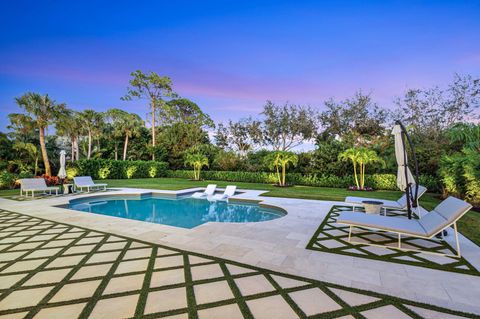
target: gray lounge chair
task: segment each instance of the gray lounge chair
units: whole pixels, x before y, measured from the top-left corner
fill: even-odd
[[[24,179],[19,180],[21,184],[20,191],[20,195],[23,196],[24,191],[26,196],[27,196],[30,191],[33,199],[34,193],[37,192],[47,192],[47,190],[51,196],[53,190],[57,196],[59,188],[57,187],[50,187],[48,186],[43,178],[28,178]]]
[[[106,191],[107,184],[103,183],[95,184],[90,176],[78,176],[80,177],[75,177],[73,178],[74,184],[74,188],[75,190],[80,189],[80,192],[83,188],[87,188],[87,192],[90,192],[90,189],[98,189],[102,188]]]
[[[379,199],[374,198],[354,197],[352,196],[346,197],[345,202],[350,204],[354,207],[363,207],[362,201],[376,201],[384,203],[383,204],[382,208],[385,213],[387,209],[398,210],[403,211],[401,210],[406,210],[407,206],[407,199],[405,194],[396,201]],[[427,191],[426,187],[419,185],[418,189],[418,193],[417,200]]]
[[[444,230],[453,225],[456,243],[456,248],[457,254],[453,257],[461,257],[460,247],[458,239],[457,221],[473,207],[470,204],[454,197],[448,197],[427,214],[421,219],[408,219],[375,215],[370,215],[357,212],[342,212],[338,217],[336,223],[350,226],[348,240],[351,243],[352,231],[354,227],[365,228],[373,230],[382,231],[393,233],[398,235],[398,245],[394,247],[374,244],[370,244],[365,242],[355,242],[361,244],[392,248],[407,251],[412,249],[401,248],[401,239],[402,235],[426,239],[430,239]],[[420,250],[422,252],[440,255],[449,256],[448,254],[443,254]]]

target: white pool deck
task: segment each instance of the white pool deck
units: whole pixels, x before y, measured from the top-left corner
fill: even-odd
[[[191,189],[179,191],[169,191],[124,188],[93,194],[83,194],[71,197],[55,197],[22,202],[4,199],[0,199],[0,209],[6,210],[126,236],[142,240],[232,260],[256,266],[351,287],[364,289],[456,310],[480,314],[480,276],[469,275],[401,264],[353,257],[304,249],[332,206],[341,202],[265,197],[261,197],[262,191],[245,190],[233,198],[260,201],[264,204],[282,208],[289,213],[281,218],[269,221],[254,223],[224,223],[210,222],[191,229],[187,229],[108,216],[80,212],[54,206],[67,205],[69,200],[86,196],[155,193],[177,195],[188,193],[200,189]],[[480,270],[480,248],[460,234],[462,254],[471,264]],[[453,240],[452,236],[448,236],[446,240]]]

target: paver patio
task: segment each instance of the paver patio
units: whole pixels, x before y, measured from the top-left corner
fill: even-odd
[[[284,217],[270,222],[239,224],[209,223],[190,230],[118,218],[78,212],[55,207],[64,203],[66,199],[55,198],[26,202],[0,201],[0,206],[5,209],[0,214],[0,318],[22,318],[26,316],[38,318],[112,317],[227,318],[439,318],[479,317],[474,301],[480,294],[476,288],[479,276],[474,276],[400,264],[304,249],[334,203],[277,198],[265,200],[267,204],[280,206],[290,213]],[[466,252],[469,262],[478,251],[468,246]],[[245,199],[259,199],[259,192],[242,194]],[[376,283],[374,268],[379,270],[380,280]],[[398,289],[389,285],[389,279],[396,283]],[[422,288],[412,284],[413,279],[417,280]],[[444,291],[434,289],[442,283]],[[449,294],[447,302],[443,298],[445,291]],[[428,278],[429,282],[422,282],[419,277]]]
[[[157,318],[161,317],[220,318],[349,318],[375,318],[379,316],[394,318],[432,318],[441,313],[451,314],[453,319],[468,315],[442,308],[425,305],[380,294],[274,272],[269,270],[153,244],[111,234],[6,211],[0,211],[0,318],[14,317],[55,318],[129,318],[134,317]],[[67,258],[75,258],[73,263]]]

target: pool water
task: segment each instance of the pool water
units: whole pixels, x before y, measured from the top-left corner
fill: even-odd
[[[149,222],[185,228],[192,228],[207,222],[230,222],[234,223],[257,222],[265,221],[275,219],[286,215],[282,210],[262,207],[256,204],[241,202],[228,203],[224,201],[211,202],[205,199],[198,199],[189,197],[179,198],[172,198],[155,195],[127,196],[116,195],[114,196],[101,196],[78,199],[70,201],[69,208],[80,211],[124,218]]]

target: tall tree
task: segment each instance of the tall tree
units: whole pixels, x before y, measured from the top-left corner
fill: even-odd
[[[58,104],[46,94],[44,96],[37,93],[29,92],[15,99],[17,104],[26,111],[26,120],[35,122],[37,128],[39,133],[40,146],[46,175],[51,176],[51,169],[46,147],[45,136],[47,127],[54,122],[66,109],[65,104]]]
[[[372,101],[371,96],[358,91],[353,97],[338,102],[331,99],[325,102],[326,110],[320,113],[320,118],[321,132],[317,139],[317,143],[327,141],[336,138],[338,138],[350,145],[366,145],[378,142],[378,140],[384,136],[384,128],[388,113]]]
[[[78,140],[80,136],[82,129],[82,120],[81,120],[78,112],[71,110],[70,110],[58,118],[55,124],[57,135],[66,137],[70,140],[71,152],[71,161],[79,160],[79,151]]]
[[[165,107],[165,98],[174,97],[176,96],[172,89],[172,82],[170,78],[166,76],[159,76],[156,72],[144,73],[139,70],[131,73],[132,79],[129,81],[130,87],[127,88],[127,94],[121,99],[129,101],[135,98],[138,99],[147,99],[150,105],[152,141],[152,160],[155,160],[156,134],[155,128],[156,124],[156,109]]]
[[[317,132],[317,114],[309,107],[286,103],[282,105],[277,105],[270,101],[267,101],[261,114],[265,117],[263,121],[263,137],[265,144],[270,145],[277,151],[287,151],[313,138]]]
[[[234,122],[230,120],[227,125],[219,124],[214,137],[216,143],[219,147],[237,152],[240,157],[245,158],[249,152],[253,151],[258,146],[262,143],[262,134],[261,121],[253,120],[252,117],[241,119],[238,121]]]
[[[470,76],[464,76],[455,74],[453,82],[446,88],[435,87],[427,89],[409,89],[402,98],[399,98],[395,101],[397,108],[393,114],[394,120],[401,120],[423,138],[433,139],[437,141],[443,139],[443,133],[454,124],[462,121],[478,119],[479,115],[477,111],[480,107],[480,79],[475,79]]]
[[[97,112],[91,109],[87,109],[79,113],[80,122],[84,131],[87,135],[88,140],[87,159],[90,159],[92,154],[92,144],[93,138],[98,136],[101,132],[101,128],[103,123],[104,116],[102,112]]]
[[[124,137],[123,160],[126,160],[127,156],[128,143],[130,138],[135,137],[140,135],[140,130],[144,123],[142,119],[137,114],[133,113],[129,113],[125,111],[118,109],[111,109],[107,111],[107,116],[110,120],[113,126],[114,135]]]

